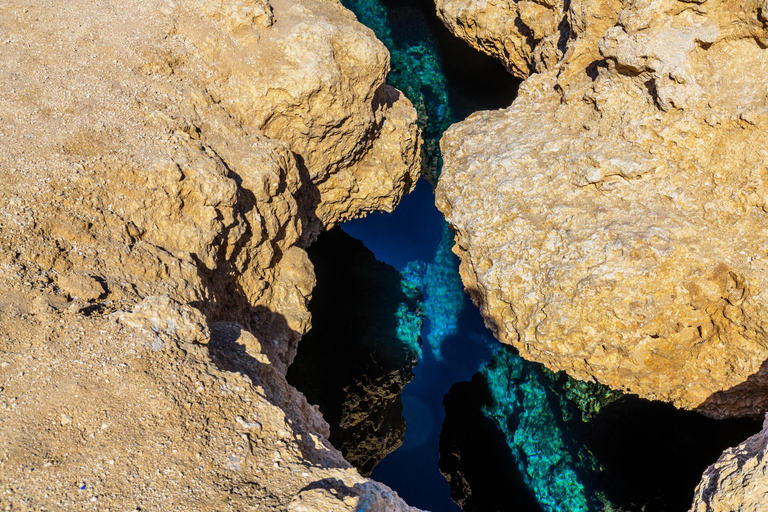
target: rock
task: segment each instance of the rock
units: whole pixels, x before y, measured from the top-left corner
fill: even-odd
[[[764,511],[768,498],[768,417],[761,431],[736,447],[726,450],[717,461],[706,470],[696,490],[692,506],[689,512],[727,512],[731,511],[750,512]]]
[[[560,60],[528,78],[512,106],[502,111],[477,113],[448,131],[441,142],[446,165],[437,190],[437,204],[456,231],[463,281],[500,341],[514,344],[523,356],[584,380],[595,380],[613,387],[717,417],[761,415],[768,409],[764,363],[768,358],[768,342],[765,306],[768,293],[765,240],[767,183],[765,173],[768,84],[759,78],[767,72],[766,31],[757,1],[743,8],[725,4],[693,4],[667,0],[651,3],[583,0],[571,3],[564,19],[570,33]]]
[[[66,274],[58,277],[58,284],[62,291],[71,297],[88,301],[94,301],[102,297],[107,291],[104,285],[94,277],[88,275],[76,274]]]
[[[415,112],[398,92],[384,85],[389,63],[385,47],[338,2],[323,0],[119,0],[109,4],[7,1],[0,14],[0,144],[0,289],[0,352],[12,371],[0,369],[0,385],[8,396],[19,397],[3,414],[1,482],[16,492],[3,503],[13,508],[82,509],[97,497],[100,508],[138,510],[183,508],[284,510],[305,489],[319,489],[329,480],[357,490],[341,500],[351,508],[366,502],[371,481],[362,477],[328,442],[328,424],[285,379],[285,371],[311,321],[307,306],[316,278],[304,248],[323,228],[376,209],[390,209],[414,186],[419,166]],[[374,495],[389,498],[378,510],[409,510],[388,488],[380,485]],[[62,421],[61,410],[78,419],[77,427],[51,432],[49,426]],[[335,507],[339,498],[328,493],[314,501],[319,509]],[[63,295],[76,297],[69,315]],[[282,455],[278,468],[271,459],[276,450]],[[22,466],[44,468],[33,472],[16,471]]]
[[[563,44],[570,34],[570,27],[566,18],[567,4],[559,0],[544,0],[515,2],[511,0],[436,0],[437,13],[446,26],[458,37],[462,38],[475,48],[500,59],[510,73],[520,78],[526,78],[532,73],[545,71],[553,68],[563,55]]]
[[[204,315],[198,310],[188,305],[176,303],[166,295],[161,297],[148,297],[136,304],[131,312],[120,312],[115,315],[120,322],[128,326],[138,328],[156,335],[160,344],[167,341],[207,344],[210,339],[210,332]]]

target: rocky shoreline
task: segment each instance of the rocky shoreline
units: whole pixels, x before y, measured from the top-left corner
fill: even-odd
[[[420,139],[415,110],[404,94],[385,84],[390,59],[385,47],[336,0],[118,0],[106,3],[8,0],[0,11],[0,164],[0,420],[0,505],[9,510],[325,510],[414,511],[389,488],[360,475],[329,442],[329,428],[316,408],[284,380],[299,341],[312,325],[307,307],[316,279],[305,249],[321,231],[374,210],[391,211],[418,180]],[[478,113],[450,128],[441,142],[445,165],[437,190],[438,205],[456,232],[463,282],[497,337],[548,368],[716,417],[763,416],[768,409],[766,295],[766,104],[768,65],[768,15],[758,2],[495,1],[437,0],[437,12],[456,35],[499,59],[517,76],[526,79],[514,104],[506,110]],[[768,497],[764,431],[725,453],[704,475],[691,510],[759,510]]]

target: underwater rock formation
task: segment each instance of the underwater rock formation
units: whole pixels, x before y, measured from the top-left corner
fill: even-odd
[[[0,198],[0,414],[0,503],[13,508],[79,509],[354,510],[409,510],[390,489],[360,476],[327,441],[328,427],[316,410],[283,377],[301,335],[310,327],[307,305],[315,281],[312,266],[303,248],[324,228],[375,209],[390,210],[415,184],[419,171],[417,114],[403,94],[384,84],[389,64],[387,50],[337,2],[321,0],[158,0],[99,3],[8,0],[0,12],[0,168],[4,172]]]
[[[713,420],[694,412],[677,410],[669,404],[648,401],[629,395],[619,397],[595,384],[568,395],[566,390],[580,385],[563,374],[554,375],[541,366],[524,361],[510,349],[504,349],[469,383],[457,383],[445,398],[446,417],[440,437],[440,468],[451,484],[452,498],[467,511],[485,512],[497,510],[568,511],[644,510],[648,512],[668,512],[684,510],[690,505],[693,492],[703,470],[726,447],[758,430],[759,424],[749,419]]]
[[[378,261],[364,245],[338,228],[322,233],[307,250],[318,280],[308,307],[314,318],[312,328],[302,339],[297,355],[287,373],[288,382],[304,393],[310,403],[316,404],[330,426],[330,441],[363,475],[369,475],[377,463],[402,444],[405,428],[400,395],[405,385],[413,379],[413,368],[419,359],[421,318],[418,299],[407,296],[401,287],[401,276],[393,267]]]
[[[766,148],[768,141],[768,84],[763,78],[768,71],[768,19],[761,3],[579,1],[567,3],[556,62],[549,61],[522,84],[518,98],[507,110],[478,113],[448,130],[441,143],[445,165],[437,190],[437,204],[457,233],[455,252],[460,255],[462,280],[500,341],[515,345],[523,356],[583,380],[591,380],[715,417],[760,416],[768,409],[768,374],[763,367],[768,358],[767,202]],[[509,8],[505,24],[528,27],[524,13]],[[506,4],[502,2],[477,2],[478,6]]]

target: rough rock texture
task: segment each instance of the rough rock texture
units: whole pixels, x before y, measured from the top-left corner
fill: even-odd
[[[463,281],[500,340],[516,345],[522,355],[585,380],[595,379],[612,387],[698,409],[713,417],[760,415],[768,408],[767,332],[768,268],[768,175],[766,171],[768,132],[768,67],[766,7],[758,2],[573,0],[566,11],[567,37],[561,60],[525,81],[513,106],[503,111],[477,113],[447,132],[441,143],[446,164],[437,191],[437,203],[456,231]]]
[[[768,481],[765,476],[768,472],[768,417],[762,431],[748,439],[737,447],[726,450],[716,463],[709,467],[704,474],[702,480],[697,487],[690,512],[760,512],[765,510],[768,499]]]
[[[351,510],[363,504],[373,510],[407,510],[389,489],[361,477],[327,441],[327,424],[286,381],[283,375],[310,320],[306,306],[315,278],[303,247],[323,228],[373,209],[391,209],[414,184],[419,168],[416,114],[405,97],[383,84],[389,64],[386,49],[335,0],[189,0],[30,2],[8,0],[0,10],[0,158],[0,402],[0,504],[15,509],[172,510]]]
[[[569,35],[569,26],[566,20],[565,2],[561,0],[524,0],[520,1],[506,0],[435,0],[438,15],[445,24],[454,34],[470,43],[475,48],[500,59],[509,72],[520,78],[526,78],[532,73],[552,69],[563,56],[564,45]]]

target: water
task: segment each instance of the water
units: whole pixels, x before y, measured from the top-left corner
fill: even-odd
[[[415,336],[414,326],[423,322],[422,343],[412,381],[403,388],[398,402],[386,402],[389,411],[402,409],[406,424],[402,445],[375,466],[371,476],[395,489],[410,505],[436,512],[458,512],[460,502],[465,512],[519,511],[554,512],[595,512],[608,510],[683,511],[705,466],[715,460],[720,451],[759,430],[758,422],[719,422],[619,394],[598,385],[581,383],[522,360],[512,348],[500,346],[485,327],[479,313],[463,292],[456,258],[450,251],[454,237],[435,206],[431,185],[439,179],[441,163],[437,142],[445,128],[476,110],[508,107],[519,85],[497,62],[475,52],[449,34],[434,15],[430,0],[341,0],[391,49],[393,70],[388,81],[405,92],[417,108],[424,135],[423,170],[429,182],[423,180],[392,214],[379,213],[342,225],[344,231],[364,243],[380,261],[398,269],[401,292],[416,304],[406,308],[380,307],[395,350],[402,351],[403,335]],[[387,412],[391,427],[382,422],[374,412],[376,435],[384,435],[390,447],[398,444],[392,432],[402,435],[399,420]],[[331,402],[345,402],[350,386],[328,391]],[[357,294],[345,308],[348,322],[362,299]],[[322,373],[303,382],[304,389],[315,389],[323,379]],[[320,341],[321,348],[335,341],[332,328]],[[356,386],[378,397],[382,387]],[[406,358],[401,374],[410,377],[412,363]],[[361,280],[359,285],[372,295],[378,291]],[[382,381],[378,376],[353,377],[357,380]],[[349,415],[360,418],[367,413],[358,409]],[[354,403],[380,402],[355,397]],[[357,352],[356,358],[380,357]],[[374,446],[370,439],[357,438],[367,446]],[[397,391],[406,379],[397,378]]]
[[[374,214],[365,219],[346,223],[342,228],[352,236],[363,241],[379,259],[401,270],[405,275],[404,284],[422,290],[425,325],[422,334],[424,344],[421,357],[414,371],[415,377],[402,393],[403,413],[407,425],[403,444],[375,467],[371,476],[395,489],[411,505],[435,512],[456,512],[461,510],[450,498],[451,491],[438,466],[440,432],[444,417],[443,398],[454,383],[471,378],[492,356],[498,344],[486,329],[478,312],[464,294],[458,273],[458,260],[450,251],[454,238],[436,208],[429,183],[422,180],[414,193],[407,197],[393,214]]]

